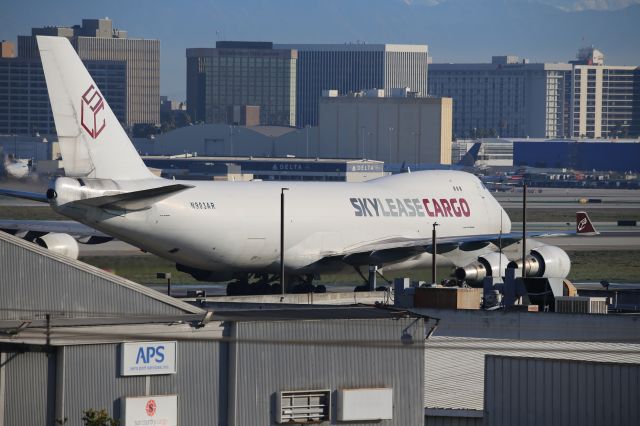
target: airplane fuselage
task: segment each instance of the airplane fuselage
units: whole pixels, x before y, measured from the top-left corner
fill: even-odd
[[[180,264],[208,271],[231,272],[278,272],[280,259],[280,199],[282,188],[289,188],[285,192],[285,267],[289,272],[322,273],[321,260],[354,252],[397,246],[399,241],[407,241],[407,246],[415,245],[416,240],[430,242],[433,223],[438,222],[437,233],[439,239],[510,232],[511,223],[501,207],[476,177],[468,173],[453,171],[425,171],[385,177],[363,183],[325,182],[245,182],[169,181],[158,179],[104,183],[85,180],[82,187],[72,178],[59,179],[55,186],[59,197],[51,204],[58,212],[143,249]],[[137,211],[114,210],[86,207],[69,207],[68,203],[84,197],[91,197],[177,183],[194,186]]]

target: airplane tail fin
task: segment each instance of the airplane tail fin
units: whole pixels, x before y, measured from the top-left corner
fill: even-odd
[[[481,144],[480,142],[476,142],[462,158],[457,164],[461,166],[472,167],[474,166],[477,159]]]
[[[599,233],[595,228],[588,215],[585,211],[576,212],[576,233],[580,235],[598,235]]]
[[[100,91],[68,40],[62,37],[37,36],[37,40],[54,118],[66,175],[77,177],[119,179],[123,180],[153,178],[154,176],[146,167]]]

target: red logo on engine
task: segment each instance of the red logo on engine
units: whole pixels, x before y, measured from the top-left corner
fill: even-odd
[[[102,115],[104,112],[104,100],[102,96],[92,84],[81,97],[81,125],[93,139],[97,138],[98,136],[106,126],[106,122],[104,118],[101,119]]]
[[[146,403],[145,409],[148,416],[154,416],[156,412],[157,406],[155,400],[151,399]]]

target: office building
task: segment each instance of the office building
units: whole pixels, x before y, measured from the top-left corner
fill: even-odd
[[[593,138],[634,137],[640,135],[640,67],[632,66],[610,66],[604,64],[604,55],[598,50],[592,47],[580,49],[574,64],[571,89],[571,136]]]
[[[429,94],[435,96],[444,96],[453,98],[453,133],[455,138],[496,137],[563,137],[569,134],[569,124],[568,105],[570,101],[570,80],[572,68],[570,64],[530,63],[513,56],[494,56],[491,63],[469,64],[429,64]]]
[[[389,96],[393,88],[407,88],[425,97],[427,93],[427,79],[428,47],[423,45],[367,44],[284,44],[274,46],[279,49],[294,49],[298,51],[296,92],[297,96],[296,122],[298,127],[318,125],[319,103],[323,90],[337,90],[341,93],[356,92],[372,88],[385,89],[385,95]]]
[[[84,19],[81,24],[71,27],[55,27],[33,28],[31,36],[18,36],[18,56],[13,58],[0,58],[0,134],[55,133],[55,130],[35,35],[67,36],[104,95],[115,114],[125,127],[131,127],[136,124],[160,124],[159,69],[159,40],[128,39],[126,31],[113,29],[111,19]]]
[[[385,97],[381,90],[371,90],[347,96],[336,96],[332,91],[320,100],[319,153],[321,157],[342,158],[368,158],[395,164],[406,162],[412,164],[428,163],[435,164],[451,164],[452,120],[452,102],[450,98],[440,98],[404,96],[395,96]]]
[[[293,49],[274,49],[271,42],[247,42],[221,41],[216,43],[216,48],[195,48],[187,49],[187,102],[189,114],[194,122],[235,124],[235,112],[250,106],[259,107],[260,123],[266,125],[295,126],[296,96],[296,72],[297,52]]]

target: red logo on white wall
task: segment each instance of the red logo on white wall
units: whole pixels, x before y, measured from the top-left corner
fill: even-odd
[[[92,84],[81,97],[81,125],[94,140],[104,129],[106,125],[106,121],[102,116],[104,112],[104,100],[102,96]]]
[[[156,412],[157,406],[155,400],[151,399],[146,403],[145,410],[148,416],[154,416]]]

